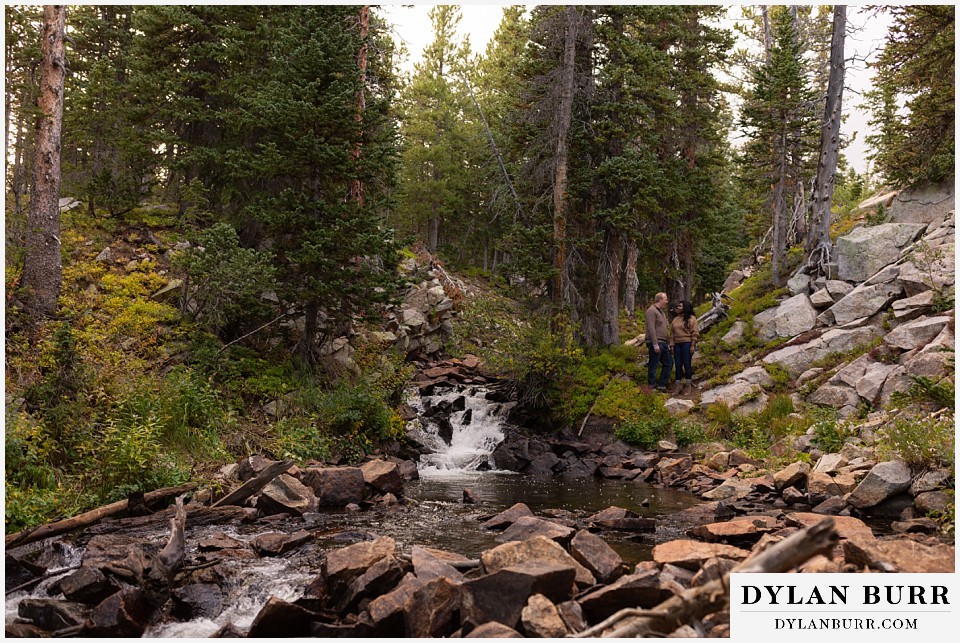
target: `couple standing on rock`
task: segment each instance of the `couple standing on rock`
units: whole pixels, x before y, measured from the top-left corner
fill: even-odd
[[[692,304],[688,301],[679,302],[672,307],[674,315],[672,322],[668,323],[666,313],[669,303],[668,296],[661,292],[656,294],[653,304],[645,312],[646,332],[646,343],[648,351],[647,382],[650,387],[656,386],[657,391],[665,393],[674,361],[676,362],[676,381],[679,383],[686,378],[681,394],[690,394],[693,390],[692,356],[699,338],[698,319],[694,316]],[[656,371],[661,365],[662,367],[658,380]]]

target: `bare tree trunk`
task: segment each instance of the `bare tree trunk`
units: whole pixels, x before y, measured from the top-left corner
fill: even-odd
[[[815,275],[824,273],[824,265],[830,261],[831,246],[830,235],[832,198],[838,159],[843,87],[845,74],[844,48],[846,21],[846,5],[835,5],[834,10],[830,60],[830,70],[821,136],[819,161],[811,199],[813,209],[806,249],[809,255],[807,266]]]
[[[765,62],[769,65],[772,54],[772,38],[768,7],[765,5],[761,5],[761,10],[763,26],[763,35],[765,58]]]
[[[427,241],[428,251],[432,254],[436,254],[439,238],[439,225],[440,223],[438,215],[434,212],[428,220]],[[437,208],[434,205],[434,210]]]
[[[568,165],[569,145],[574,91],[576,43],[578,15],[576,7],[569,6],[565,8],[566,16],[566,25],[564,55],[561,70],[561,86],[560,103],[558,107],[558,129],[555,178],[553,193],[553,222],[555,250],[554,265],[556,273],[553,297],[556,303],[564,301],[567,288],[565,271],[566,245]]]
[[[319,309],[318,303],[315,299],[311,299],[305,303],[305,311],[304,330],[300,341],[295,350],[295,354],[302,364],[308,364],[312,363],[313,348],[316,341],[318,329],[317,326],[317,320]]]
[[[776,181],[773,187],[772,204],[773,210],[772,259],[772,280],[775,287],[779,287],[781,283],[781,269],[785,252],[786,228],[786,209],[787,174],[788,170],[786,154],[787,133],[784,129],[779,136],[778,163]]]
[[[624,302],[625,309],[628,317],[633,318],[636,313],[636,296],[639,283],[637,272],[637,266],[638,252],[636,240],[630,239],[627,250]]]
[[[33,187],[27,229],[27,241],[22,282],[26,290],[25,307],[32,315],[46,317],[55,315],[62,279],[59,201],[61,173],[60,164],[60,138],[62,118],[65,65],[65,6],[46,5],[44,9],[42,50],[43,54],[38,105],[40,111],[33,174]]]
[[[622,240],[620,235],[607,228],[604,233],[605,238],[602,276],[604,283],[604,292],[601,333],[601,343],[605,346],[619,345],[619,291],[620,269],[622,253]]]
[[[685,232],[682,236],[681,261],[684,273],[683,294],[683,299],[687,301],[693,301],[692,297],[695,268],[693,241],[692,235],[689,232]]]

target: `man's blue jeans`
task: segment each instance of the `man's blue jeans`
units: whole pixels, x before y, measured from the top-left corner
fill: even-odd
[[[646,342],[649,355],[648,367],[648,384],[660,388],[665,388],[669,382],[673,361],[667,342],[662,341],[658,342],[660,348],[659,353],[654,350],[652,342]],[[657,381],[657,370],[658,366],[662,366],[659,378]]]

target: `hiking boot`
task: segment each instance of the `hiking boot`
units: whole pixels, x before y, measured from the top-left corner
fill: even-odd
[[[688,380],[683,385],[682,391],[681,395],[688,396],[693,395],[694,389],[692,381]]]

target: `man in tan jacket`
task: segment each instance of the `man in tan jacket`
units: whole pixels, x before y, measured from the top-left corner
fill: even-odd
[[[653,304],[645,312],[646,330],[645,339],[649,355],[648,364],[648,385],[656,387],[659,392],[666,392],[673,364],[672,355],[672,342],[670,338],[668,321],[665,313],[668,303],[668,298],[665,293],[661,292],[656,294]],[[658,366],[662,368],[658,380],[657,375]]]

